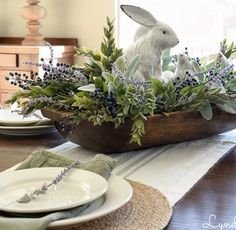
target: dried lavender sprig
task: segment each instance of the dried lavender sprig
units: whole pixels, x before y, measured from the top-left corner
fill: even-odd
[[[132,83],[137,87],[145,87],[143,88],[147,89],[151,87],[151,82],[149,81],[139,81]]]
[[[54,57],[54,51],[52,45],[48,42],[46,42],[46,46],[49,48],[50,52],[49,66],[50,65],[52,65]],[[43,59],[40,60],[44,63],[41,64],[37,62],[28,61],[24,61],[23,64],[33,66],[43,66],[45,64]]]
[[[218,68],[214,68],[204,71],[198,72],[193,74],[192,77],[197,77],[203,74],[210,74],[211,76],[211,72],[212,72],[222,75],[226,72],[228,72],[228,71],[233,69],[233,65],[228,65],[230,66],[227,66],[223,68],[220,68],[216,69]],[[216,72],[219,71],[218,73]]]
[[[46,192],[51,186],[56,185],[70,172],[77,166],[80,164],[80,161],[77,161],[64,168],[49,184],[45,183],[38,188],[37,188],[32,192],[28,194],[29,193],[24,194],[24,195],[15,201],[18,203],[28,203],[37,196],[41,194],[47,193]]]
[[[54,67],[55,66],[43,65],[42,67],[45,72],[42,78],[39,77],[37,71],[36,73],[32,72],[30,77],[24,74],[22,75],[19,73],[11,73],[4,79],[9,80],[11,84],[18,85],[22,88],[27,89],[31,86],[39,85],[40,86],[46,86],[51,83],[50,82],[51,80],[55,80],[66,83],[66,82],[70,82],[71,84],[75,85],[75,87],[88,84],[88,79],[79,69],[75,69],[66,64],[62,63],[56,63],[58,64]]]
[[[24,61],[23,64],[25,65],[32,66],[41,67],[43,64],[36,62],[28,61]]]
[[[120,70],[114,62],[112,65],[112,71],[115,75],[119,77],[121,81],[125,81],[125,76],[124,75]]]
[[[233,63],[232,65],[229,65],[227,66],[222,69],[221,68],[218,74],[220,75],[224,75],[231,72],[232,70],[233,72],[234,67]]]
[[[53,63],[54,55],[54,51],[50,43],[48,42],[46,42],[46,47],[47,45],[50,51],[50,55],[49,64],[52,65]]]
[[[22,108],[21,112],[19,113],[23,114],[27,114],[28,109],[32,107],[33,107],[39,103],[41,104],[45,104],[45,106],[51,105],[56,103],[54,99],[51,97],[45,96],[41,96],[39,97],[30,99],[27,103],[27,106]]]
[[[218,69],[214,71],[211,71],[208,75],[209,79],[209,83],[218,81],[221,80],[219,81],[224,81],[224,78],[230,75],[230,74],[233,70],[233,65],[229,65],[225,67],[224,68]]]

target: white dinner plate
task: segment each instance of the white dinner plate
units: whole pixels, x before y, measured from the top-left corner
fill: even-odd
[[[1,125],[14,126],[20,126],[32,124],[39,123],[39,122],[42,124],[48,124],[50,123],[50,119],[43,117],[43,114],[42,116],[41,111],[37,111],[31,115],[25,117],[22,115],[20,115],[16,112],[14,112],[14,109],[0,109],[0,123]]]
[[[28,203],[22,203],[14,202],[25,194],[33,191],[37,188],[40,188],[45,182],[50,183],[64,168],[54,168],[38,168],[10,171],[0,176],[0,210],[3,211],[17,213],[34,213],[54,211],[71,208],[87,203],[100,197],[108,190],[108,182],[101,176],[95,173],[85,170],[75,169],[68,173],[66,177],[56,186],[51,186],[45,194],[37,196]]]
[[[36,126],[32,125],[34,126],[0,126],[0,132],[1,134],[19,136],[27,136],[40,135],[49,133],[56,132],[56,129],[54,125],[46,125]]]
[[[122,177],[114,175],[111,175],[108,181],[108,190],[104,195],[102,198],[100,198],[93,202],[91,206],[77,216],[76,217],[60,220],[50,223],[49,227],[67,227],[95,219],[108,214],[118,209],[124,205],[131,199],[133,191],[131,185],[125,180]]]

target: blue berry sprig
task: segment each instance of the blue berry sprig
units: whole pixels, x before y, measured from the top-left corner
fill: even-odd
[[[118,107],[115,95],[111,92],[104,92],[102,89],[98,88],[92,93],[91,92],[91,97],[92,97],[94,102],[98,107],[105,108],[107,111],[110,116],[115,117],[117,112]]]

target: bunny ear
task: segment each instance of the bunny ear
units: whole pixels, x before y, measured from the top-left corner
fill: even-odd
[[[130,5],[121,5],[120,7],[125,14],[127,15],[136,22],[144,26],[152,27],[153,26],[157,24],[157,20],[155,18],[151,13],[142,8],[136,6]]]

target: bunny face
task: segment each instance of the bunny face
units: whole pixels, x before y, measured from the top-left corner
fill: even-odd
[[[166,24],[162,23],[159,23],[159,25],[155,25],[152,29],[142,26],[140,26],[138,30],[136,32],[134,38],[134,42],[138,40],[140,37],[149,35],[148,36],[153,38],[153,42],[155,43],[155,39],[159,46],[160,50],[165,50],[163,49],[171,48],[178,44],[179,42],[178,38],[176,34],[171,27]]]
[[[188,56],[183,54],[179,54],[178,57],[177,67],[181,67],[185,69],[190,69],[192,65],[191,60],[192,59]]]
[[[178,38],[176,34],[171,27],[166,24],[159,22],[161,23],[157,23],[159,24],[155,26],[151,29],[151,33],[154,41],[155,39],[158,45],[159,50],[161,51],[165,49],[171,48],[177,45],[179,42]]]

